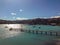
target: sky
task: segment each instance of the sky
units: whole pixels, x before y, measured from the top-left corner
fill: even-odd
[[[0,19],[14,20],[18,19],[16,20],[20,19],[19,20],[27,19],[40,18],[44,18],[55,17],[53,16],[57,17],[55,16],[60,16],[60,0],[0,0]]]

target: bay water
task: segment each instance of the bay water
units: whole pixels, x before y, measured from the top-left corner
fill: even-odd
[[[59,38],[60,38],[59,36],[53,36],[47,35],[35,34],[23,32],[17,31],[9,31],[10,28],[22,28],[26,30],[26,29],[29,30],[29,29],[32,30],[48,30],[46,31],[51,30],[57,31],[56,30],[60,31],[60,26],[56,26],[44,25],[34,25],[20,24],[0,24],[0,45],[45,45],[46,42]],[[7,27],[6,28],[6,26],[7,26]],[[40,28],[39,29],[39,27],[40,27]]]

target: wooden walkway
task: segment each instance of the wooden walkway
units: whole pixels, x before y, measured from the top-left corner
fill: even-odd
[[[52,37],[52,35],[56,36],[60,36],[60,31],[56,31],[50,30],[50,31],[38,30],[30,30],[18,29],[14,29],[12,28],[8,30],[11,30],[9,31],[15,30],[13,31],[18,31],[30,33],[36,34],[40,34],[43,35],[41,34],[47,35],[51,35]]]

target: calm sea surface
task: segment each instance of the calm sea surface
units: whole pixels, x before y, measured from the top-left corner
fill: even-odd
[[[25,29],[29,30],[27,29],[34,30],[56,30],[60,31],[60,26],[56,26],[42,25],[27,25],[23,24],[25,25],[21,24],[0,24],[0,45],[44,45],[44,43],[52,40],[55,39],[60,38],[57,36],[51,36],[47,35],[46,37],[46,35],[36,34],[29,33],[17,31],[9,31],[10,28],[18,28],[21,29],[19,28]],[[7,27],[6,28],[6,26],[7,26]],[[39,29],[39,27],[40,27],[40,28]]]

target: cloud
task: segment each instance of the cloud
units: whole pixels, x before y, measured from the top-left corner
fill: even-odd
[[[60,18],[60,16],[52,16],[49,18]]]
[[[22,12],[24,10],[20,9],[19,11]]]
[[[41,18],[46,19],[50,17],[34,17],[34,19],[37,18]]]
[[[16,15],[16,13],[11,13],[11,15]]]
[[[47,19],[49,17],[44,17],[42,18]]]
[[[27,20],[29,18],[23,18],[17,17],[16,20]]]

